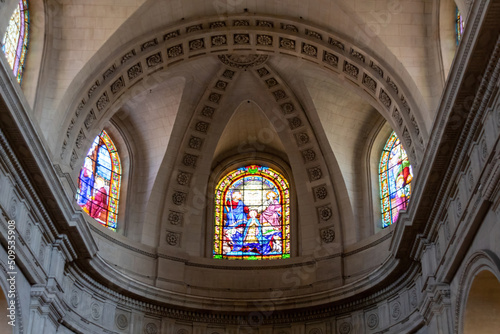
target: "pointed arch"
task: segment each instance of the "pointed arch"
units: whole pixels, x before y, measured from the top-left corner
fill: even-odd
[[[411,193],[411,181],[413,177],[412,169],[407,154],[394,130],[389,137],[382,151],[379,167],[379,174],[382,220],[382,227],[386,227],[396,222],[400,210],[406,210]]]
[[[29,20],[28,0],[20,0],[18,5],[11,16],[10,21],[2,41],[2,49],[13,72],[18,82],[21,83],[23,75],[24,68],[28,44]]]
[[[85,158],[78,181],[78,191],[76,195],[77,202],[87,214],[103,225],[114,231],[117,227],[118,206],[121,182],[121,162],[114,143],[104,129],[94,140]]]

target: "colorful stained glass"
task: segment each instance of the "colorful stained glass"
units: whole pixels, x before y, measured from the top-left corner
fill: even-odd
[[[457,6],[456,8],[456,19],[455,24],[456,34],[456,38],[457,46],[460,41],[461,41],[463,34],[465,26],[465,23],[461,14]]]
[[[270,168],[256,165],[250,165],[232,171],[224,176],[216,187],[215,196],[215,225],[213,257],[217,259],[240,259],[251,260],[290,258],[290,191],[288,182],[281,174]]]
[[[27,50],[29,25],[29,17],[28,4],[26,0],[20,0],[19,4],[12,15],[2,42],[2,49],[9,63],[18,82],[21,83],[22,79],[26,55]]]
[[[413,177],[412,167],[409,162],[408,157],[395,132],[392,132],[382,152],[379,168],[380,191],[381,199],[382,225],[386,227],[397,221],[400,210],[406,209],[408,204],[411,193],[411,181]]]
[[[76,197],[77,202],[83,209],[88,214],[100,223],[112,230],[116,229],[121,178],[121,165],[119,156],[114,144],[106,132],[103,130],[100,135],[96,137],[86,157],[80,173],[78,191]]]

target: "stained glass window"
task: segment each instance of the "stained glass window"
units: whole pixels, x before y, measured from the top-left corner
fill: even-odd
[[[81,170],[78,182],[78,191],[76,197],[77,202],[83,209],[88,214],[100,223],[112,230],[116,230],[120,186],[121,180],[121,165],[119,156],[114,144],[104,129],[95,139],[92,144],[85,159],[84,164]]]
[[[464,30],[465,24],[465,23],[461,14],[457,6],[456,9],[456,17],[455,26],[456,34],[456,38],[457,46],[458,44],[462,38]]]
[[[216,187],[215,196],[215,228],[213,257],[217,259],[240,259],[251,260],[290,258],[290,193],[288,181],[278,172],[268,167],[251,165],[231,171],[222,178]]]
[[[21,83],[27,50],[28,38],[29,16],[27,0],[20,0],[18,5],[12,15],[2,42],[2,51],[4,52],[8,62],[13,70],[13,72],[16,77],[18,82]]]
[[[400,210],[406,209],[408,204],[411,193],[411,181],[413,177],[412,168],[408,159],[407,154],[394,131],[392,132],[382,152],[379,168],[379,174],[381,197],[382,223],[384,228],[397,221]]]

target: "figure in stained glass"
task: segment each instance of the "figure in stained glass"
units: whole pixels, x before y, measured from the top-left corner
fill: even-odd
[[[266,195],[267,199],[264,203],[265,208],[260,217],[262,223],[267,223],[274,227],[280,225],[280,216],[281,206],[279,202],[276,198],[277,198],[277,194],[273,191],[269,191]]]
[[[100,223],[113,230],[116,229],[116,225],[118,209],[118,199],[120,187],[121,175],[121,166],[119,156],[113,143],[106,132],[102,131],[100,135],[96,137],[91,146],[86,157],[78,179],[79,187],[76,196],[77,202],[88,215]]]
[[[290,201],[288,183],[278,172],[266,167],[253,165],[237,169],[227,174],[219,183],[216,192],[214,251],[214,258],[239,259],[276,259],[289,257],[290,251],[289,205]]]
[[[249,211],[248,207],[244,203],[242,199],[242,194],[238,190],[230,195],[228,193],[228,198],[226,202],[226,207],[227,217],[225,226],[230,227],[234,227],[238,225],[238,224],[242,224],[246,223],[246,218]]]
[[[380,165],[380,171],[381,203],[383,227],[386,227],[395,222],[399,215],[399,211],[407,208],[411,192],[411,183],[413,176],[412,169],[407,156],[406,152],[402,146],[397,136],[394,131],[389,138],[382,153]]]
[[[28,2],[25,0],[20,0],[19,3],[11,17],[5,34],[2,41],[2,49],[13,72],[18,82],[21,83],[22,79],[28,43],[29,21]]]
[[[77,201],[80,206],[86,206],[89,200],[92,196],[92,192],[94,185],[93,161],[87,157],[85,160],[83,168],[81,170],[79,179],[80,183],[79,195]]]

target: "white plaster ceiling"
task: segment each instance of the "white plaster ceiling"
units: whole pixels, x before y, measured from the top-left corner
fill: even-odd
[[[286,155],[284,147],[275,129],[259,107],[254,103],[250,101],[244,101],[237,109],[229,121],[220,138],[214,154],[215,160],[221,160],[223,155],[226,156],[244,153],[262,152],[274,154]]]

